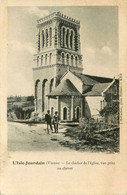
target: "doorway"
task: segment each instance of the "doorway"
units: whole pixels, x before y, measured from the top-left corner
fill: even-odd
[[[80,114],[80,108],[78,106],[76,109],[76,119],[79,120]]]
[[[67,120],[67,108],[65,106],[63,109],[63,120]]]

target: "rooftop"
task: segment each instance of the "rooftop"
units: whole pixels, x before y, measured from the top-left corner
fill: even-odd
[[[100,83],[109,83],[113,81],[113,78],[103,77],[97,76],[89,75],[83,74],[86,76],[93,79],[94,80]]]
[[[60,81],[62,82],[49,94],[47,95],[50,96],[81,96],[81,94],[71,82],[71,81],[67,79],[67,80]]]
[[[72,73],[79,78],[83,83],[85,85],[90,85],[88,86],[93,85],[96,83],[97,83],[99,82],[91,78],[86,75],[78,73]]]
[[[75,75],[84,83],[82,84],[89,85],[93,85],[97,83],[108,83],[112,82],[113,79],[111,78],[103,77],[95,76],[84,74],[76,73],[72,73]]]
[[[103,91],[111,84],[109,83],[97,83],[91,88],[92,89],[84,94],[84,95],[89,96],[101,96]]]
[[[40,24],[51,19],[55,17],[59,17],[59,18],[68,20],[70,23],[70,21],[74,23],[79,25],[80,23],[80,21],[65,15],[60,12],[53,12],[53,13],[49,15],[37,20],[37,23]]]

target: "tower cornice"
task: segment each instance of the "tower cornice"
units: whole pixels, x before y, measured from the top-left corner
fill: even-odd
[[[59,64],[53,64],[51,65],[43,66],[35,67],[31,68],[34,70],[47,69],[49,69],[53,67],[67,67],[65,68],[69,67],[67,65]],[[82,71],[84,69],[80,67],[70,66],[71,69],[80,70]]]
[[[55,12],[45,17],[38,20],[37,21],[37,27],[41,26],[39,25],[44,25],[46,22],[51,21],[52,23],[53,19],[61,19],[61,21],[65,21],[76,25],[76,26],[80,26],[80,21],[78,20],[76,20],[72,18],[62,14],[63,13],[57,12]]]
[[[62,54],[62,52],[71,54],[75,55],[79,55],[82,56],[82,55],[79,51],[75,51],[70,49],[63,48],[61,47],[60,49],[56,48],[48,47],[50,48],[43,48],[43,50],[41,50],[37,53],[34,54],[34,58],[35,57],[39,55],[42,55],[48,52],[56,51],[60,51]]]

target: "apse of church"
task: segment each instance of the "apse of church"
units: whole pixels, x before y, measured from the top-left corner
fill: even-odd
[[[80,22],[74,19],[64,15],[59,12],[55,12],[48,16],[41,19],[37,20],[37,28],[38,32],[37,37],[37,52],[34,56],[34,61],[33,74],[35,90],[35,111],[39,113],[45,112],[49,107],[48,99],[47,95],[60,83],[60,78],[64,75],[68,68],[73,72],[78,73],[82,73],[83,70],[82,65],[82,60],[80,40]]]

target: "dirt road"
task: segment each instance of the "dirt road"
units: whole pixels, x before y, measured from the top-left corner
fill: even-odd
[[[59,129],[60,129],[58,134],[53,133],[51,134],[47,134],[46,129],[46,124],[34,124],[30,125],[21,123],[8,122],[8,149],[12,151],[72,151],[72,149],[65,147],[60,144],[60,142],[68,138],[65,137],[63,133],[66,129],[64,126],[60,126]]]

